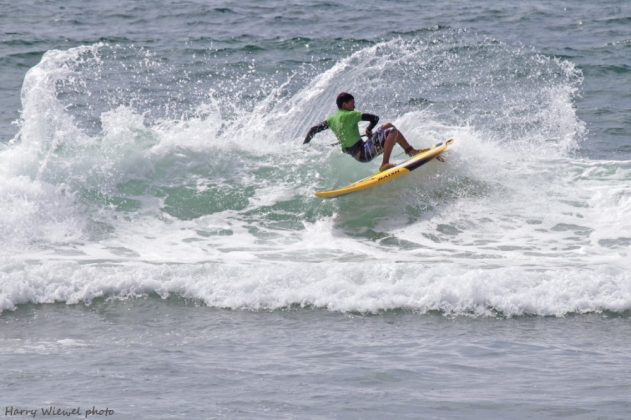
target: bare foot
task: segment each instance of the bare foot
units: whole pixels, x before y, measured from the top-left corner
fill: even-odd
[[[426,151],[430,150],[429,148],[423,149],[416,149],[412,148],[407,152],[407,156],[412,157],[420,153],[426,152]]]
[[[382,172],[386,170],[390,169],[397,166],[391,163],[385,163],[380,166],[379,171]]]
[[[411,148],[407,150],[406,153],[409,157],[412,157],[421,152],[420,150],[413,148]]]

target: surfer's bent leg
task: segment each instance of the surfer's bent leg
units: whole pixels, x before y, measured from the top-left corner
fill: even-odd
[[[354,156],[358,161],[367,162],[373,159],[377,156],[383,153],[383,159],[380,171],[393,167],[389,162],[390,157],[395,144],[399,144],[409,156],[413,156],[420,151],[413,148],[408,142],[404,135],[391,123],[386,123],[379,128],[366,142],[358,142],[357,146],[352,148],[354,150],[349,150],[350,154]]]
[[[420,152],[411,146],[403,134],[391,123],[387,123],[382,126],[388,132],[384,143],[383,154],[384,152],[383,161],[381,167],[384,170],[392,166],[389,161],[392,150],[395,144],[399,144],[410,157]]]

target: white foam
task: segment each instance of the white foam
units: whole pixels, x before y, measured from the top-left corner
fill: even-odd
[[[459,268],[450,263],[414,264],[377,261],[349,262],[342,264],[320,263],[265,263],[260,261],[255,264],[152,265],[88,266],[75,263],[62,263],[25,266],[22,272],[14,270],[11,274],[2,269],[1,310],[12,309],[18,304],[27,302],[40,303],[64,302],[68,304],[87,303],[99,297],[127,298],[152,293],[165,297],[173,295],[199,300],[210,306],[237,309],[274,309],[295,306],[312,306],[331,310],[371,312],[393,309],[408,309],[422,313],[433,311],[461,315],[492,315],[499,313],[508,316],[528,314],[561,316],[570,313],[600,312],[606,310],[618,312],[631,309],[631,279],[628,273],[605,267],[589,269],[581,268],[541,269],[525,270],[521,267],[489,268]]]
[[[394,309],[473,315],[559,315],[597,311],[627,311],[631,304],[629,241],[631,230],[630,164],[626,162],[596,162],[569,158],[586,131],[572,104],[582,77],[570,63],[500,47],[488,71],[466,90],[451,92],[455,102],[482,103],[501,89],[488,81],[502,66],[531,65],[534,71],[523,86],[508,76],[497,83],[507,88],[499,108],[487,117],[450,112],[437,102],[421,109],[408,106],[393,80],[403,84],[402,71],[421,77],[419,92],[405,92],[414,98],[438,88],[452,77],[456,86],[473,58],[450,52],[450,38],[431,43],[396,39],[359,50],[335,64],[289,98],[282,95],[283,83],[250,111],[238,110],[228,119],[222,113],[223,101],[211,95],[195,116],[179,119],[150,119],[130,106],[118,106],[101,114],[99,134],[82,131],[57,96],[58,81],[82,77],[76,64],[89,59],[98,65],[103,44],[49,53],[25,77],[20,135],[0,152],[0,231],[4,253],[0,265],[0,312],[23,303],[88,303],[99,297],[125,298],[149,294],[184,296],[215,307],[262,309],[310,306],[332,310],[373,312]],[[453,136],[455,142],[446,155],[449,163],[432,162],[395,184],[332,202],[313,199],[312,191],[345,184],[373,172],[379,163],[360,164],[326,145],[332,136],[323,133],[307,148],[300,141],[310,125],[333,111],[332,99],[339,90],[361,91],[363,101],[383,110],[382,121],[392,120],[416,147],[424,147]],[[209,214],[180,218],[165,210],[171,189],[193,191],[192,202],[213,190],[243,193],[242,204],[219,205]],[[139,209],[117,208],[115,201],[119,196],[140,202]],[[131,193],[121,192],[120,186],[132,182]]]

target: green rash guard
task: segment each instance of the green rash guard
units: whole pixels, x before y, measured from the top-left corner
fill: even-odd
[[[357,111],[351,111],[340,109],[337,113],[327,119],[326,121],[329,127],[335,134],[341,145],[343,150],[351,147],[361,139],[358,124],[361,121],[362,113]]]

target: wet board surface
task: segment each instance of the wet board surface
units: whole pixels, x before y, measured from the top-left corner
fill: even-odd
[[[420,167],[433,159],[443,152],[453,143],[453,139],[449,139],[445,141],[434,145],[427,151],[418,154],[392,168],[365,178],[341,188],[329,191],[321,191],[315,192],[315,196],[321,198],[334,198],[372,188],[392,181],[403,176]]]

